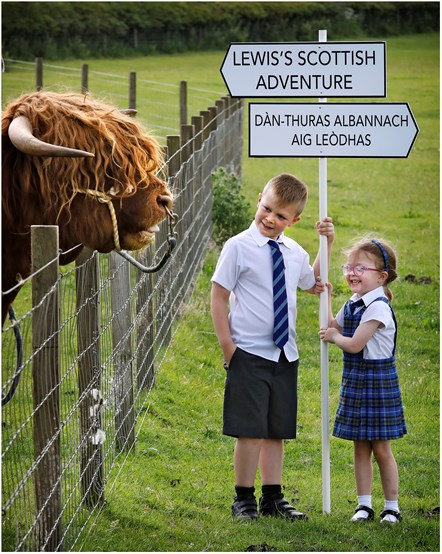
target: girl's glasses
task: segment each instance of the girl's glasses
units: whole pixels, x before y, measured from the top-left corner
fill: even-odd
[[[376,268],[369,268],[365,266],[361,265],[353,265],[345,264],[341,266],[344,275],[348,274],[352,272],[356,275],[358,276],[362,276],[365,270],[366,271],[376,271],[381,272],[383,271]]]

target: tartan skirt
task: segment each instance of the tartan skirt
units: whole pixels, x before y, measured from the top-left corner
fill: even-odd
[[[407,433],[397,371],[394,357],[380,360],[367,360],[350,356],[348,360],[344,360],[344,368],[339,401],[333,432],[333,436],[349,440],[388,440],[400,438]]]

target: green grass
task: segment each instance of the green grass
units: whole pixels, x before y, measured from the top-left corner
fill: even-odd
[[[210,252],[191,302],[176,332],[171,348],[157,379],[145,420],[141,426],[136,452],[126,462],[102,515],[83,546],[84,550],[149,551],[244,551],[251,545],[266,545],[277,551],[439,551],[439,522],[430,511],[439,504],[438,440],[439,432],[438,407],[438,340],[421,343],[428,331],[404,331],[399,361],[409,432],[406,438],[394,444],[401,480],[401,504],[405,519],[402,525],[392,528],[381,528],[378,523],[355,527],[348,521],[354,507],[355,497],[352,469],[352,444],[331,438],[331,515],[322,515],[321,479],[320,394],[319,347],[316,335],[316,299],[300,294],[300,342],[301,346],[299,426],[298,440],[286,442],[284,481],[286,495],[309,514],[309,521],[293,524],[266,518],[248,525],[232,521],[229,514],[233,484],[232,454],[234,441],[220,434],[224,377],[219,351],[208,314],[208,292],[216,258],[215,252]],[[412,307],[415,298],[420,298],[428,317],[438,320],[437,308],[431,309],[430,297],[437,294],[435,285],[423,301],[420,286],[404,284],[403,295]],[[330,357],[331,419],[337,405],[340,377],[341,355],[334,349]],[[379,476],[375,468],[374,499],[376,512],[383,507]],[[408,309],[404,300],[400,311]]]
[[[120,473],[114,487],[106,492],[106,505],[87,536],[75,546],[85,551],[244,551],[249,547],[255,550],[294,551],[372,551],[395,552],[439,551],[439,519],[432,510],[440,504],[439,313],[439,41],[438,34],[391,38],[387,42],[387,74],[388,96],[384,101],[409,102],[421,132],[408,159],[330,159],[328,163],[329,212],[336,224],[336,240],[330,269],[335,311],[349,295],[338,268],[343,261],[340,251],[357,234],[372,231],[391,241],[398,253],[400,279],[392,285],[395,310],[399,325],[398,364],[409,435],[392,443],[400,474],[400,503],[405,520],[399,526],[382,527],[376,522],[361,527],[348,523],[356,503],[351,442],[331,438],[331,514],[322,514],[320,380],[317,299],[300,292],[298,326],[300,357],[298,439],[287,442],[283,482],[286,496],[300,509],[309,513],[309,521],[292,524],[269,518],[246,524],[231,520],[230,507],[233,495],[233,439],[221,435],[224,377],[221,356],[209,315],[210,280],[218,255],[214,250],[210,251],[192,297],[176,330],[172,344],[159,372],[147,407],[139,421],[137,447],[115,471]],[[244,193],[254,207],[258,193],[269,178],[285,170],[296,174],[309,185],[310,198],[302,219],[289,233],[314,256],[319,242],[313,227],[318,215],[318,161],[309,159],[248,159],[245,154],[243,169]],[[223,89],[219,70],[224,52],[117,61],[125,70],[133,69],[135,60],[149,69],[150,80],[176,82],[191,75],[190,82]],[[330,346],[330,425],[338,402],[342,353]],[[375,512],[384,506],[379,474],[375,465],[373,495]],[[430,278],[430,284],[414,283],[405,279],[408,274]],[[96,62],[104,72],[115,66],[116,61]]]

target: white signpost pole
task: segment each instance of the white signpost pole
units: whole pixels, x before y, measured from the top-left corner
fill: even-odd
[[[321,418],[322,440],[322,489],[323,513],[330,513],[330,448],[329,425],[329,372],[328,343],[321,341]],[[319,158],[319,216],[321,220],[327,216],[327,158]],[[328,252],[327,237],[320,236],[320,268],[321,279],[323,283],[328,283]],[[328,294],[327,290],[320,295],[320,327],[328,327]],[[319,42],[327,42],[327,30],[319,30]],[[320,98],[318,102],[326,102],[327,98]]]

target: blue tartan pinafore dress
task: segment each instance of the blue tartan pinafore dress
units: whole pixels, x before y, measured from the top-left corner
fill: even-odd
[[[395,363],[395,357],[397,325],[393,310],[386,297],[378,297],[374,301],[384,301],[389,305],[396,328],[393,353],[391,357],[384,359],[363,359],[363,350],[355,354],[344,352],[344,364],[339,403],[334,426],[333,435],[337,437],[349,440],[388,440],[400,438],[407,433],[397,371]],[[352,337],[361,320],[363,314],[367,308],[365,304],[356,314],[351,313],[350,306],[352,302],[348,301],[344,307],[343,336]]]

